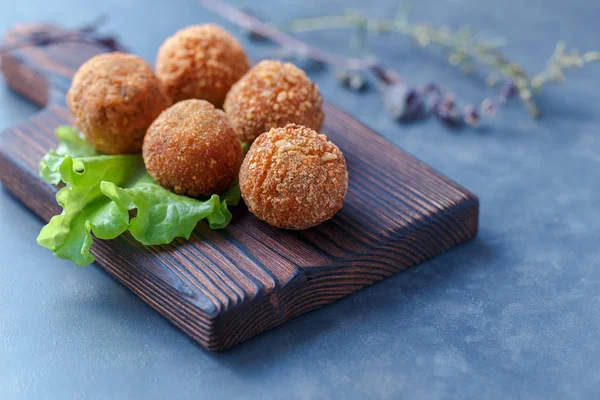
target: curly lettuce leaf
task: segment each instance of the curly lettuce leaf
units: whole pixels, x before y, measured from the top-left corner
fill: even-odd
[[[53,217],[47,225],[42,228],[37,240],[39,244],[53,251],[56,256],[73,261],[76,265],[87,265],[95,260],[89,251],[94,236],[100,239],[113,239],[128,230],[136,240],[146,245],[166,244],[178,237],[189,238],[197,223],[205,218],[212,229],[224,229],[233,218],[227,207],[237,205],[241,197],[238,184],[220,196],[215,194],[205,201],[175,194],[159,186],[148,174],[139,155],[101,155],[84,141],[75,130],[69,127],[62,127],[57,130],[59,146],[47,154],[40,164],[40,174],[48,183],[64,182],[65,186],[56,195],[57,202],[64,209],[61,214]],[[130,219],[130,210],[136,210],[136,216]]]
[[[77,130],[69,126],[59,126],[55,132],[59,141],[59,143],[55,151],[56,154],[61,155],[69,155],[72,157],[86,157],[95,156],[100,154],[94,147],[90,145],[82,138]]]
[[[61,181],[61,177],[59,169],[67,154],[73,158],[97,156],[99,154],[96,149],[89,145],[85,141],[74,128],[67,126],[59,126],[55,132],[60,143],[57,148],[48,152],[43,158],[40,163],[40,176],[47,182],[53,184],[57,184]]]
[[[232,216],[228,209],[227,205],[237,205],[240,199],[238,186],[222,195],[212,195],[208,200],[203,201],[175,194],[154,183],[139,183],[130,188],[122,188],[110,182],[102,182],[101,187],[102,192],[109,198],[124,212],[135,209],[137,213],[135,217],[130,220],[129,230],[134,238],[145,245],[156,245],[169,243],[177,237],[189,238],[194,228],[200,220],[207,219],[210,229],[224,229],[231,220]]]
[[[78,265],[87,265],[94,260],[89,251],[92,241],[91,233],[102,239],[113,239],[128,229],[129,221],[129,215],[104,196],[100,189],[101,183],[109,181],[116,184],[123,184],[129,177],[132,170],[139,169],[143,164],[140,156],[100,156],[74,159],[67,154],[59,164],[57,170],[61,181],[67,185],[56,194],[57,203],[64,209],[62,213],[53,217],[47,225],[43,227],[37,239],[39,244],[53,251],[56,256],[71,260]]]

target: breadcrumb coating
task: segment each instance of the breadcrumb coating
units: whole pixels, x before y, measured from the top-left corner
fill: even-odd
[[[205,100],[190,99],[179,102],[164,111],[150,126],[144,139],[143,156],[146,167],[151,176],[162,186],[177,193],[195,197],[202,197],[220,193],[232,186],[236,180],[243,157],[241,144],[234,131],[228,122],[224,113]]]
[[[300,124],[317,131],[321,129],[324,117],[322,108],[323,100],[316,85],[307,76],[304,71],[292,64],[271,60],[264,60],[255,66],[232,87],[225,100],[224,109],[232,125],[243,142],[252,142],[261,134],[268,131],[272,128],[282,127],[290,123]]]
[[[326,136],[304,126],[291,124],[281,128],[275,128],[259,136],[252,145],[243,162],[240,170],[239,181],[242,196],[249,210],[260,219],[276,227],[297,230],[313,227],[333,217],[338,210],[342,208],[344,199],[348,186],[348,176],[345,158],[337,146],[327,140]]]
[[[161,84],[148,64],[138,56],[116,52],[96,56],[90,59],[81,66],[75,75],[67,95],[67,105],[74,118],[76,127],[83,133],[87,142],[103,153],[112,154],[139,153],[142,147],[143,138],[149,125],[168,105],[168,101],[161,89]]]
[[[221,107],[226,96],[232,85],[246,73],[250,67],[249,61],[239,42],[229,33],[217,25],[213,24],[191,26],[177,32],[172,36],[166,39],[159,50],[156,63],[156,74],[162,82],[167,95],[173,103],[183,100],[194,98],[207,100],[217,107]]]

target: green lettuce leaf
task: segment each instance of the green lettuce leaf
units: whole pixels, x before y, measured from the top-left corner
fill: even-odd
[[[174,194],[160,186],[147,174],[140,155],[101,155],[84,141],[75,130],[69,127],[62,127],[57,130],[59,146],[47,154],[40,163],[40,174],[45,181],[54,184],[62,182],[66,185],[56,195],[57,202],[64,209],[61,214],[53,217],[47,225],[43,227],[37,239],[39,244],[53,251],[56,256],[73,261],[76,265],[87,265],[95,260],[89,251],[94,236],[100,239],[112,239],[129,230],[134,238],[145,245],[156,245],[169,243],[177,237],[189,238],[194,228],[200,220],[206,219],[211,229],[224,229],[233,218],[227,206],[236,206],[241,198],[238,184],[220,196],[215,194],[205,201]],[[136,216],[130,219],[130,210],[136,210]]]
[[[188,197],[175,194],[154,183],[139,183],[130,188],[121,188],[110,182],[102,182],[101,187],[102,192],[109,198],[124,212],[134,209],[138,210],[136,216],[130,220],[129,230],[134,238],[145,245],[155,245],[169,243],[177,237],[189,238],[194,228],[200,220],[207,219],[210,227],[214,229],[224,229],[231,220],[232,216],[228,209],[227,205],[237,205],[240,199],[238,186],[222,195],[213,195],[206,201],[201,201]]]
[[[103,239],[113,239],[128,229],[129,221],[129,215],[104,196],[100,189],[101,183],[107,181],[117,184],[122,184],[127,180],[132,170],[138,169],[144,165],[140,156],[123,155],[117,156],[103,156],[87,157],[74,159],[67,154],[58,165],[57,171],[61,181],[67,185],[57,193],[56,200],[63,209],[62,213],[53,217],[47,225],[43,227],[37,239],[39,244],[53,251],[56,256],[71,260],[78,265],[87,265],[94,260],[89,251],[92,241],[91,231],[97,237]]]
[[[74,158],[95,156],[99,154],[96,149],[89,145],[85,141],[74,128],[67,126],[59,126],[55,132],[60,143],[57,148],[48,152],[43,158],[40,163],[40,176],[47,182],[53,184],[57,184],[61,181],[59,168],[66,155],[68,155]]]

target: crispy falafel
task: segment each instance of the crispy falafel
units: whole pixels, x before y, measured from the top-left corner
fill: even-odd
[[[144,139],[143,156],[146,167],[150,175],[162,186],[177,193],[194,197],[201,197],[219,193],[231,187],[236,180],[243,156],[241,144],[234,131],[228,122],[224,113],[205,100],[192,99],[179,102],[165,110],[150,126]]]
[[[67,95],[67,105],[74,118],[76,127],[83,133],[87,142],[103,153],[110,154],[136,153],[141,151],[143,138],[148,127],[152,122],[168,105],[167,99],[162,91],[160,82],[148,64],[138,56],[117,52],[95,56],[84,63],[75,75]]]
[[[192,98],[203,99],[208,101],[217,107],[221,107],[227,93],[233,84],[250,69],[249,61],[239,42],[230,34],[222,28],[214,24],[208,24],[188,27],[177,32],[172,36],[166,39],[159,50],[156,63],[156,74],[162,82],[167,95],[173,103],[183,100]]]
[[[225,100],[224,109],[232,125],[242,142],[252,142],[261,134],[268,131],[272,128],[282,127],[290,123],[299,124],[318,131],[321,129],[324,117],[322,108],[323,100],[316,85],[307,76],[304,71],[292,64],[271,60],[264,60],[257,64],[236,83],[232,87]]]
[[[275,128],[261,135],[254,141],[241,166],[239,180],[242,196],[249,210],[260,219],[276,227],[297,230],[313,227],[334,216],[337,211],[341,209],[348,186],[348,176],[345,158],[337,146],[327,140],[326,136],[304,126],[291,124],[281,128]]]

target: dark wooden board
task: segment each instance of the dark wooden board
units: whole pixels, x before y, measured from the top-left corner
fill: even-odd
[[[309,311],[322,306],[393,275],[406,268],[428,259],[475,237],[478,229],[478,199],[468,191],[403,151],[338,109],[327,104],[324,132],[346,155],[349,173],[349,190],[343,209],[332,219],[315,228],[297,232],[276,229],[258,220],[241,205],[235,210],[232,223],[223,231],[213,231],[201,222],[189,241],[179,239],[170,245],[150,247],[142,246],[127,235],[111,241],[96,240],[91,250],[99,264],[155,309],[209,350],[225,349]],[[107,50],[97,45],[73,42],[14,50],[2,55],[2,69],[8,85],[44,109],[33,117],[9,129],[0,136],[0,178],[4,186],[45,221],[61,211],[54,198],[57,188],[43,182],[38,176],[38,163],[47,150],[55,146],[54,127],[71,122],[64,98],[72,76],[80,64],[90,57]],[[4,43],[18,43],[34,30],[49,29],[58,33],[62,28],[39,25],[18,26],[4,37]]]

